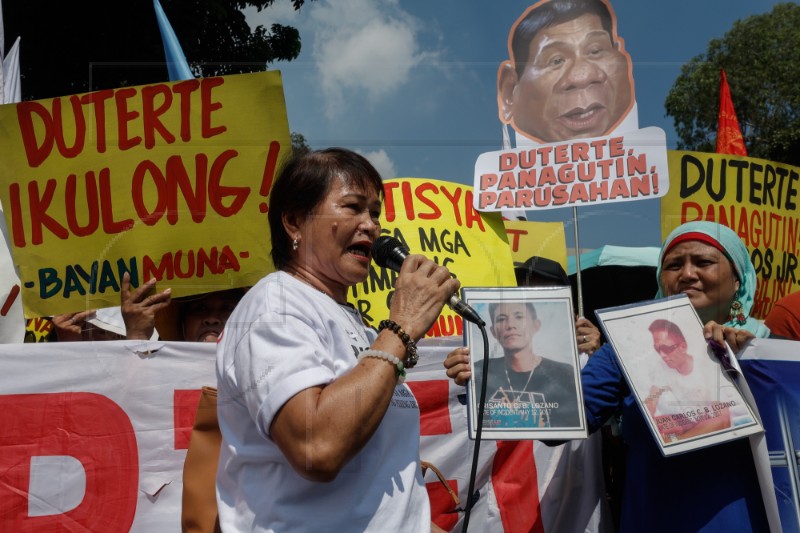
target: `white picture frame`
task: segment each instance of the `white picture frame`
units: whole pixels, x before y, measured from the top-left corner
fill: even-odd
[[[567,287],[553,287],[485,288],[470,287],[462,289],[464,300],[471,305],[482,318],[489,343],[487,392],[482,419],[482,440],[564,440],[587,438],[587,429],[580,378],[580,361],[577,347],[571,289]],[[467,384],[467,402],[469,437],[476,438],[481,403],[480,398],[485,355],[483,338],[479,326],[465,322],[465,344],[470,347],[470,365],[473,377]]]
[[[703,335],[703,325],[688,297],[682,295],[630,305],[597,310],[596,315],[607,338],[615,350],[620,367],[654,438],[665,457],[763,432],[755,410],[748,404],[731,375],[739,369],[734,355],[726,345],[723,350],[732,364],[728,371],[724,368]]]

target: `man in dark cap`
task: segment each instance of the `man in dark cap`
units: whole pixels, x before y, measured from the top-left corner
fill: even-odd
[[[533,256],[522,263],[515,263],[515,273],[518,286],[537,287],[560,286],[570,286],[568,277],[561,264],[554,260],[538,256]],[[576,317],[576,335],[579,351],[588,355],[593,353],[601,346],[601,338],[600,331],[586,317]]]

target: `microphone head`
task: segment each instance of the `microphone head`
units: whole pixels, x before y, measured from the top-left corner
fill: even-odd
[[[390,236],[384,235],[377,238],[372,245],[371,254],[373,259],[378,266],[396,271],[399,271],[403,262],[410,251],[399,240]]]

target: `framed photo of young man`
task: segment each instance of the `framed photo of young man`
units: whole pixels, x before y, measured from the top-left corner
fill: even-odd
[[[738,367],[734,354],[726,346],[721,355],[726,361],[725,367],[704,337],[702,323],[686,294],[664,299],[620,307],[597,310],[596,314],[617,355],[619,364],[656,441],[664,457],[743,437],[763,431],[754,410],[745,399],[736,382]]]
[[[479,326],[465,322],[465,341],[471,350],[470,364],[473,378],[467,383],[468,422],[470,438],[475,439],[482,406],[482,440],[567,439],[586,438],[587,434],[580,379],[580,366],[576,340],[571,291],[568,287],[519,288],[463,288],[463,297],[478,313],[486,325],[488,352]],[[486,376],[485,402],[481,403],[481,391]]]

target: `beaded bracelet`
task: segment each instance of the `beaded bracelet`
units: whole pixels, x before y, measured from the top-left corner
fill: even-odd
[[[360,353],[357,359],[361,360],[367,357],[373,357],[385,360],[391,363],[396,367],[399,379],[399,383],[403,383],[406,376],[405,368],[401,360],[392,354],[384,351],[372,349],[369,349]]]
[[[414,340],[403,330],[399,324],[392,320],[387,319],[380,322],[378,330],[379,332],[384,329],[388,329],[394,332],[400,339],[406,347],[407,357],[405,364],[405,368],[412,368],[417,364],[418,360],[417,346]]]

